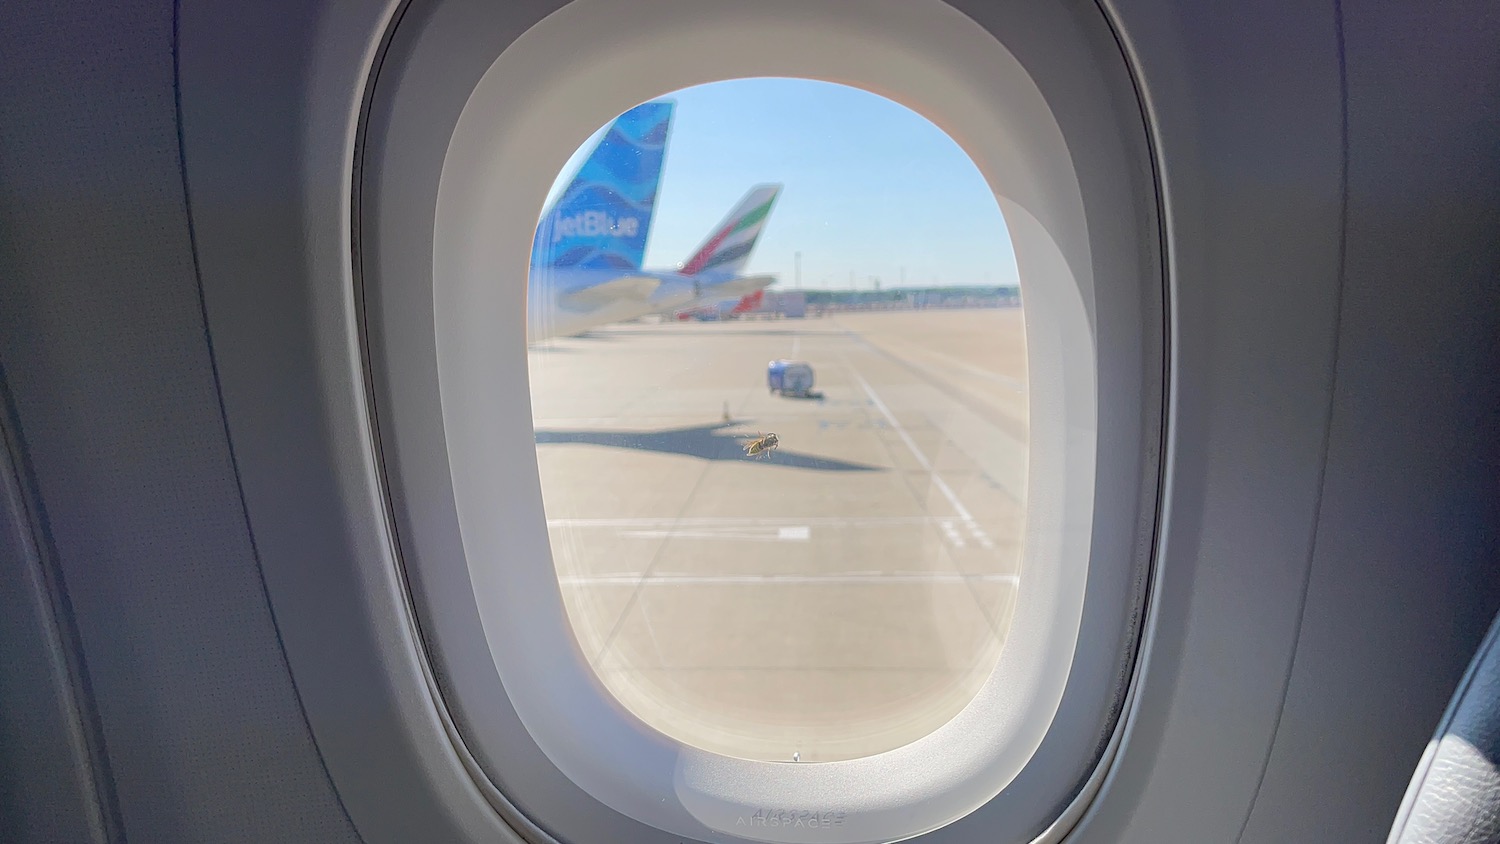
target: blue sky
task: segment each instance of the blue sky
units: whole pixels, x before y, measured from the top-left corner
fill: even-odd
[[[921,116],[876,94],[835,84],[793,79],[743,79],[694,87],[663,96],[678,101],[646,257],[647,268],[671,268],[686,258],[753,184],[779,181],[786,186],[745,272],[779,274],[778,289],[794,288],[794,253],[800,250],[802,287],[848,289],[852,271],[857,289],[869,289],[875,277],[885,289],[900,286],[903,268],[906,286],[1016,284],[1015,260],[1003,220],[992,193],[967,155],[941,130]],[[590,138],[562,171],[553,192],[562,187],[595,139]]]

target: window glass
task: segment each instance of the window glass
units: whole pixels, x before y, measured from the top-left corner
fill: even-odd
[[[1004,649],[1019,580],[1028,462],[1026,347],[1015,261],[995,196],[961,147],[925,118],[881,96],[845,86],[795,79],[743,79],[685,89],[631,109],[587,140],[560,174],[537,226],[527,293],[531,405],[553,561],[579,654],[610,695],[637,718],[675,740],[726,755],[759,760],[828,761],[867,756],[907,744],[941,726],[971,701]]]

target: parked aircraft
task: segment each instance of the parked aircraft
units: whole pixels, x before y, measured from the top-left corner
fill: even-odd
[[[670,273],[652,274],[641,269],[661,176],[674,108],[673,102],[647,102],[620,115],[596,145],[567,188],[547,210],[537,228],[533,245],[527,297],[528,341],[535,342],[557,336],[573,335],[606,323],[638,317],[653,310],[689,300],[693,294],[691,283]]]
[[[706,309],[718,311],[722,305],[741,300],[772,285],[777,277],[770,275],[739,276],[753,250],[783,187],[779,184],[762,184],[751,188],[686,262],[679,267],[680,273],[693,278],[696,295],[687,308],[678,308],[677,311]]]
[[[1493,0],[1317,2],[863,0],[859,3],[554,0],[21,2],[6,4],[0,42],[0,840],[8,844],[498,844],[1264,844],[1494,842],[1500,810],[1500,429],[1500,61],[1500,5]],[[641,395],[558,353],[586,401],[553,401],[546,424],[571,440],[535,451],[536,424],[519,318],[526,288],[485,278],[517,250],[485,239],[529,224],[553,173],[539,151],[561,132],[599,126],[629,105],[704,82],[773,77],[839,81],[918,107],[974,160],[1003,211],[1025,292],[1024,394],[988,377],[998,355],[938,382],[869,314],[870,339],[832,321],[717,333],[743,353],[723,380],[681,376],[702,337],[643,337],[670,365],[616,355],[683,399],[646,431]],[[807,643],[821,636],[849,654],[852,704],[869,704],[901,671],[934,688],[975,660],[910,671],[915,642],[959,645],[995,635],[981,604],[1008,589],[1017,622],[961,711],[909,745],[827,764],[790,745],[776,761],[726,754],[654,728],[611,697],[604,680],[643,678],[614,659],[626,638],[691,682],[659,699],[736,720],[753,697],[780,702],[793,723],[830,683]],[[568,194],[543,222],[540,284],[558,332],[666,302],[692,275],[640,271],[671,105],[600,145],[628,142],[637,192],[600,206]],[[817,357],[827,405],[777,403],[759,392],[759,366],[781,355]],[[588,531],[622,550],[589,568],[558,570],[551,550]],[[1017,568],[979,569],[989,518],[1015,519]],[[814,516],[849,479],[927,516],[869,506]],[[573,477],[588,508],[547,507],[542,471]],[[580,606],[608,617],[613,653],[569,627]],[[965,467],[982,460],[1026,477],[1024,497]],[[919,546],[930,536],[934,553],[880,573],[869,559]],[[736,442],[775,431],[781,449],[752,463]],[[600,472],[573,451],[635,441]],[[712,661],[700,646],[727,628],[739,661]],[[993,406],[1020,416],[994,436],[973,423]],[[741,512],[707,524],[706,505]],[[887,610],[856,614],[851,595]]]
[[[642,269],[673,114],[674,104],[666,101],[642,104],[619,116],[589,155],[570,184],[545,213],[534,237],[528,289],[528,338],[530,342],[578,334],[600,325],[633,319],[651,313],[672,313],[697,303],[739,298],[775,282],[774,275],[739,276],[782,186],[761,185],[751,189],[686,263],[673,272]]]
[[[698,319],[703,320],[713,320],[728,317],[736,317],[761,307],[764,301],[765,290],[761,289],[737,299],[722,299],[706,304],[679,311],[675,315],[678,320]]]

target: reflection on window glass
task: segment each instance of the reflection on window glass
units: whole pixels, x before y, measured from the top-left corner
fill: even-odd
[[[558,179],[536,231],[528,296],[532,404],[543,493],[560,589],[581,652],[609,694],[648,725],[683,743],[743,758],[807,762],[858,758],[902,746],[938,728],[967,704],[993,669],[1006,639],[1019,578],[1027,467],[1026,351],[1014,257],[993,193],[960,147],[933,124],[899,104],[854,88],[796,79],[747,79],[685,89],[626,112],[584,144]]]

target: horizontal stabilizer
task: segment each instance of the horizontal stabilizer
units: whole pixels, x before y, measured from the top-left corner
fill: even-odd
[[[731,309],[730,314],[738,314],[745,313],[760,308],[764,305],[764,299],[765,293],[763,288],[745,296]]]
[[[736,298],[743,297],[764,289],[775,283],[778,277],[772,275],[754,275],[752,276],[740,276],[709,284],[703,284],[701,288],[702,296],[706,298]]]
[[[587,287],[565,295],[560,299],[563,305],[577,309],[591,309],[622,301],[644,301],[650,298],[660,284],[660,279],[647,276],[625,276]]]

